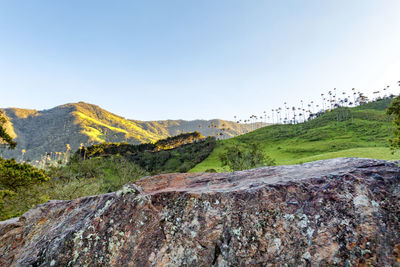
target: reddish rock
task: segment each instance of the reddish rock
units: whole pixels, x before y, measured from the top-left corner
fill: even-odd
[[[50,201],[29,211],[19,218],[0,222],[0,266],[171,266],[286,266],[396,266],[400,265],[400,172],[396,164],[385,161],[364,159],[348,158],[320,161],[300,165],[269,167],[231,173],[168,174],[149,177],[128,185],[118,192],[66,201]]]

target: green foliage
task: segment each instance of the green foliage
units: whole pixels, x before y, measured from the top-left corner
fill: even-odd
[[[81,186],[85,187],[86,183],[77,183],[76,181],[90,181],[87,185],[91,186],[95,180],[97,191],[93,194],[112,192],[118,190],[125,184],[136,180],[149,174],[145,170],[121,156],[110,156],[112,157],[100,158],[93,158],[86,160],[80,160],[72,162],[64,167],[56,168],[51,168],[49,171],[49,175],[53,177],[52,182],[55,187],[61,185],[61,187],[67,186],[70,187],[76,185],[78,188],[71,190],[55,190],[59,193],[51,196],[60,199],[70,199],[82,195],[79,191]],[[65,196],[63,191],[68,192]],[[75,181],[75,182],[71,185],[71,181]],[[86,189],[82,192],[84,193]]]
[[[26,163],[18,163],[13,159],[9,159],[5,160],[0,158],[0,189],[15,191],[19,191],[19,188],[28,186],[48,180],[44,170],[40,170]]]
[[[19,212],[12,208],[16,206],[11,203],[16,203],[21,202],[20,196],[25,194],[32,187],[48,180],[49,179],[44,170],[40,170],[28,164],[24,163],[18,163],[13,159],[7,160],[0,158],[0,219],[4,219],[11,216],[15,216]],[[26,200],[28,197],[24,197],[22,201]]]
[[[105,158],[93,158],[86,160],[81,160],[72,162],[66,166],[60,167],[51,167],[47,172],[46,179],[40,179],[44,182],[27,182],[26,185],[18,187],[18,190],[0,190],[0,221],[12,217],[19,216],[31,208],[38,204],[43,203],[51,199],[55,199],[66,200],[86,196],[117,191],[125,184],[136,180],[149,174],[147,172],[123,157],[114,156]],[[42,175],[46,172],[42,170],[38,170]],[[29,175],[28,177],[34,177],[34,175]],[[25,163],[23,166],[30,166]],[[1,199],[3,204],[1,206]]]
[[[138,153],[143,153],[147,151],[153,151],[157,148],[155,145],[150,143],[144,144],[134,145],[126,143],[105,143],[99,144],[87,147],[83,146],[73,155],[73,160],[88,159],[86,158],[99,157],[110,156],[119,154],[120,155],[126,155]]]
[[[144,169],[152,174],[176,172],[187,172],[197,164],[206,158],[212,151],[216,145],[216,141],[214,137],[210,137],[206,138],[202,137],[200,133],[196,132],[192,133],[187,133],[161,140],[154,144],[145,144],[135,145],[124,143],[101,144],[88,147],[83,147],[77,151],[73,157],[73,161],[78,161],[82,159],[87,159],[95,157],[108,157],[114,155],[120,155]]]
[[[172,149],[182,145],[195,142],[205,138],[199,132],[195,131],[195,132],[188,133],[184,133],[176,136],[169,137],[165,139],[160,140],[155,143],[156,149],[161,150]]]
[[[16,147],[17,143],[13,141],[12,137],[7,133],[5,128],[4,125],[6,123],[6,119],[2,112],[0,110],[0,146],[4,146],[8,148],[13,149]]]
[[[276,164],[274,160],[260,150],[256,144],[250,144],[248,148],[238,146],[238,145],[231,146],[225,149],[224,152],[219,155],[221,162],[222,166],[228,166],[231,171],[236,171],[250,169],[258,167],[267,166],[271,166]]]
[[[194,132],[190,133],[185,133],[175,136],[164,139],[159,140],[153,144],[154,143],[149,143],[134,145],[122,142],[123,143],[104,143],[87,147],[82,147],[78,150],[76,154],[85,159],[86,158],[102,156],[107,156],[119,154],[123,155],[139,153],[144,152],[153,152],[165,150],[169,150],[183,145],[190,144],[204,140],[204,137],[198,132]]]
[[[390,143],[392,151],[394,154],[394,150],[400,148],[400,96],[397,96],[399,97],[394,98],[390,105],[387,109],[387,114],[392,115],[393,115],[393,123],[395,127],[394,132],[394,138],[390,139]]]

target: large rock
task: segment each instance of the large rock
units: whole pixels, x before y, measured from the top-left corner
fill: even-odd
[[[361,266],[365,265],[382,266],[400,266],[400,183],[399,168],[393,163],[377,160],[351,158],[327,160],[291,166],[268,167],[232,173],[171,174],[149,177],[126,186],[119,192],[67,201],[51,201],[27,212],[18,219],[13,219],[0,223],[0,266],[105,266],[109,265],[126,266],[276,266]]]

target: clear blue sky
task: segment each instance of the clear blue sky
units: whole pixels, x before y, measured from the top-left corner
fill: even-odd
[[[394,93],[400,90],[394,85],[400,78],[400,0],[391,0],[279,1],[208,0],[196,1],[151,0],[147,1],[29,1],[2,0],[0,4],[0,107],[16,107],[46,109],[69,102],[83,101],[99,105],[110,111],[128,118],[141,120],[213,118],[233,119],[234,115],[244,118],[279,106],[284,102],[294,105],[304,100],[320,99],[320,94],[332,89],[349,90],[354,87],[370,92],[390,84]]]

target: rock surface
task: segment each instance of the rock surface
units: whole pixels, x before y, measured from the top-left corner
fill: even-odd
[[[231,173],[170,174],[148,177],[126,186],[118,192],[66,201],[50,201],[27,212],[23,216],[0,223],[0,266],[109,266],[274,266],[376,266],[400,266],[400,171],[396,164],[385,161],[351,158],[319,161],[300,165],[269,167]]]

